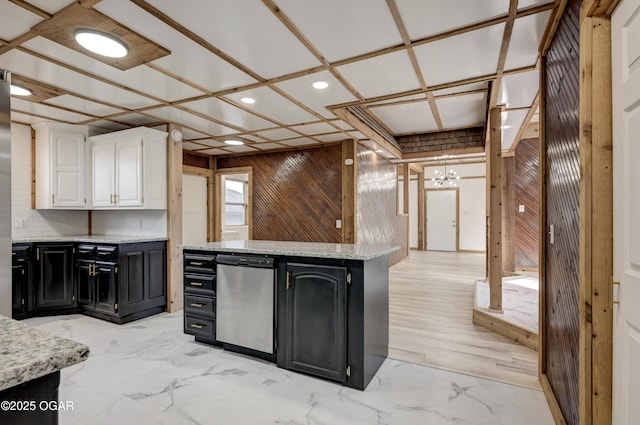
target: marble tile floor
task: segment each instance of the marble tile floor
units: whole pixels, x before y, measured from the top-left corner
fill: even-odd
[[[25,319],[28,325],[87,344],[92,350],[88,361],[63,370],[59,394],[60,401],[73,401],[74,410],[60,412],[60,425],[147,424],[184,425],[197,424],[236,425],[268,424],[289,425],[353,424],[504,425],[553,425],[553,420],[542,392],[391,359],[387,359],[365,392],[343,387],[334,383],[277,368],[274,364],[236,354],[196,342],[182,331],[182,312],[171,314],[164,313],[121,326],[80,315]]]
[[[488,312],[489,302],[489,284],[483,280],[477,281],[476,290],[476,299],[477,307],[489,314],[509,323],[513,324],[537,334],[539,327],[539,301],[538,278],[524,275],[503,278],[503,314]]]

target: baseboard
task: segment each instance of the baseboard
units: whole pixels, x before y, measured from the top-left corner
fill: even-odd
[[[479,326],[483,327],[496,333],[504,336],[522,345],[537,351],[538,349],[538,334],[532,331],[505,321],[502,319],[482,310],[478,309],[476,304],[474,305],[473,314],[473,323]]]
[[[476,253],[480,254],[480,253],[484,254],[487,252],[484,250],[464,250],[460,249],[456,251],[460,253]]]
[[[539,380],[544,393],[551,412],[556,425],[568,425],[563,415],[554,392],[548,380],[547,375],[541,373],[539,376]]]

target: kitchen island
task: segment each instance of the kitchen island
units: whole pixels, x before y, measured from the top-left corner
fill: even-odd
[[[58,387],[60,380],[60,370],[86,360],[89,355],[89,348],[85,345],[49,334],[0,315],[0,423],[16,425],[27,424],[58,424],[58,410],[73,408],[71,400],[64,400],[62,406],[58,400]]]
[[[269,241],[248,240],[220,242],[183,246],[184,263],[185,333],[195,335],[196,341],[222,346],[227,349],[257,356],[277,363],[279,367],[332,380],[353,388],[364,390],[386,358],[388,351],[388,278],[389,254],[400,248],[395,246]]]

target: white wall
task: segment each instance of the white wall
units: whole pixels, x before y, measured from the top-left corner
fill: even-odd
[[[167,215],[165,210],[116,210],[104,211],[94,210],[92,214],[92,234],[115,235],[144,236],[167,237]]]
[[[11,146],[12,152],[11,156],[12,198],[12,238],[24,238],[42,236],[53,236],[86,234],[88,223],[88,211],[73,211],[35,210],[31,209],[31,126],[11,123]],[[25,228],[16,228],[14,224],[17,218],[25,219]]]

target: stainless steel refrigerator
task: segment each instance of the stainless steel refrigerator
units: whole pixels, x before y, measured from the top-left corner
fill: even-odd
[[[10,72],[0,69],[0,314],[8,317],[12,316],[12,287],[11,264],[11,149],[10,122]]]

